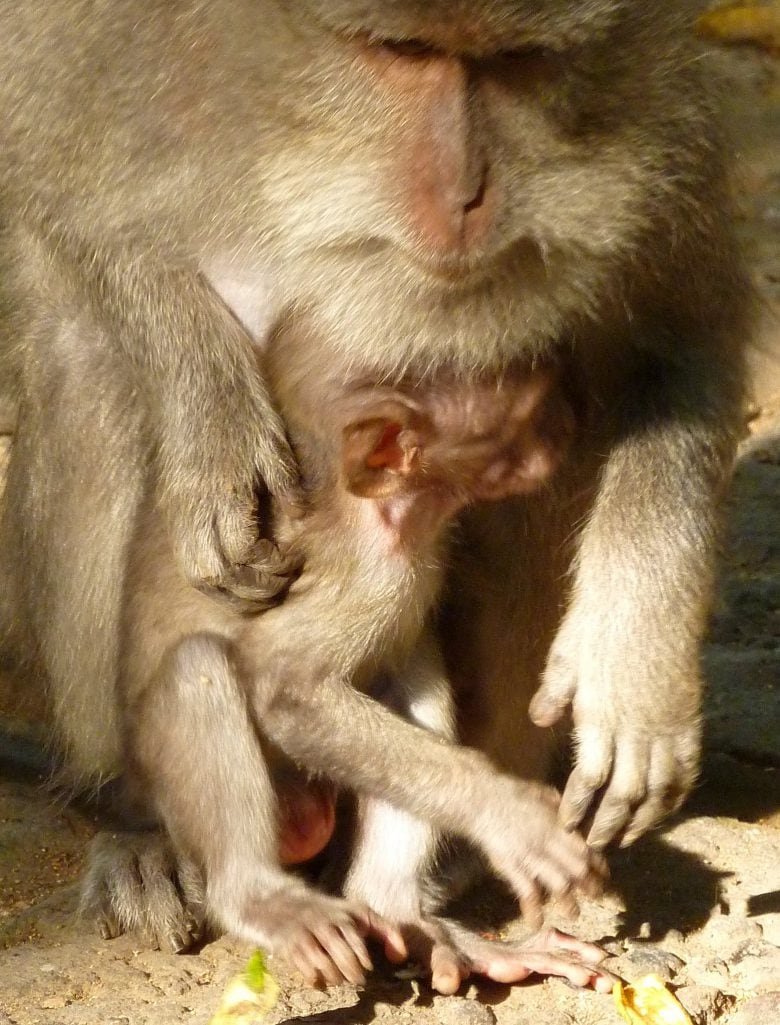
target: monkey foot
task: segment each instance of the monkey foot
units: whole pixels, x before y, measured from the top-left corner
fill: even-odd
[[[277,777],[276,786],[280,815],[279,834],[279,857],[283,865],[295,865],[311,860],[325,848],[335,830],[335,789],[326,781],[309,779],[291,770],[286,770]]]
[[[187,951],[201,938],[204,926],[203,917],[205,897],[200,877],[193,865],[176,855],[167,838],[158,832],[115,832],[102,831],[92,840],[80,901],[80,913],[97,921],[102,935],[106,940],[133,931],[141,933],[148,944],[154,948],[174,953]]]
[[[430,919],[403,929],[410,956],[430,969],[432,988],[443,994],[454,994],[469,975],[481,975],[500,983],[513,983],[522,981],[532,974],[559,976],[580,987],[592,987],[600,992],[610,992],[614,981],[612,975],[598,966],[607,955],[601,948],[554,929],[544,929],[521,943],[512,943],[486,939],[455,924],[438,919]],[[385,948],[388,959],[399,961],[396,950]]]

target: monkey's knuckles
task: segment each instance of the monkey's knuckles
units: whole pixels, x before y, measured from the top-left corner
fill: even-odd
[[[672,738],[665,738],[655,743],[652,750],[647,785],[643,800],[631,809],[632,813],[620,839],[620,847],[627,847],[667,816],[677,811],[694,785],[698,774],[699,757],[701,742],[700,731],[698,724]]]
[[[644,721],[641,711],[621,717],[613,716],[597,725],[579,712],[575,704],[576,761],[566,785],[560,807],[560,819],[565,828],[572,829],[588,823],[587,838],[590,845],[601,850],[619,837],[623,845],[634,841],[680,804],[695,780],[697,756],[680,757],[680,736],[656,734],[635,727],[635,723]],[[682,747],[686,750],[698,750],[698,743],[686,730]]]
[[[561,820],[567,828],[574,828],[589,819],[588,844],[601,849],[619,838],[623,846],[631,843],[679,806],[695,781],[699,751],[698,726],[686,728],[671,724],[652,732],[635,724],[652,721],[653,713],[650,709],[645,716],[640,709],[609,717],[596,726],[593,717],[588,718],[578,711],[575,703],[575,735],[577,739],[577,759],[565,790],[561,805]]]
[[[177,559],[186,578],[195,586],[207,585],[216,587],[229,574],[230,568],[250,561],[253,546],[258,538],[258,526],[253,515],[253,498],[248,490],[244,495],[204,492],[195,497],[180,493],[166,493],[165,498],[165,510],[175,547]]]
[[[234,457],[224,457],[224,466],[216,476],[212,465],[202,467],[199,474],[194,467],[187,476],[175,475],[172,484],[160,490],[179,564],[187,580],[198,589],[250,611],[261,611],[282,600],[292,581],[299,575],[301,567],[299,554],[278,545],[266,535],[272,528],[265,511],[272,497],[282,500],[291,515],[300,514],[302,500],[289,449],[281,453],[274,481],[247,476],[245,466],[256,465],[250,461],[229,474]],[[213,461],[222,467],[217,453]],[[189,481],[197,482],[188,488]]]
[[[303,567],[302,557],[297,549],[282,548],[270,541],[254,538],[245,553],[246,562],[234,564],[221,560],[218,574],[210,576],[200,576],[190,559],[190,581],[202,593],[228,604],[238,612],[261,612],[278,604],[283,600],[293,582],[299,577]]]
[[[368,954],[344,937],[330,924],[311,931],[301,931],[286,949],[285,957],[303,976],[311,986],[337,986],[346,982],[361,986],[365,980],[364,962]]]

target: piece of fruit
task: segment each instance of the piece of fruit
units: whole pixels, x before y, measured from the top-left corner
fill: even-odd
[[[209,1025],[259,1025],[276,1004],[279,996],[279,987],[274,977],[268,969],[264,954],[258,950],[249,960],[243,972],[229,980],[216,1013],[210,1020]]]
[[[693,1025],[691,1018],[676,998],[658,976],[650,974],[632,984],[626,984],[616,980],[613,990],[613,996],[618,1012],[629,1025]]]

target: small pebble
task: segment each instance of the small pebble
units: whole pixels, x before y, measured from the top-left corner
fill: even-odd
[[[675,990],[676,997],[691,1016],[696,1025],[713,1025],[719,1021],[725,1013],[735,1005],[735,997],[725,993],[715,987],[710,986],[690,985],[680,987]]]
[[[780,1020],[780,992],[771,992],[749,999],[740,1005],[736,1013],[732,1018],[729,1025],[777,1025]]]
[[[731,976],[739,980],[742,990],[777,990],[780,986],[780,948],[765,941],[752,941],[733,953],[729,963]],[[780,1017],[777,1024],[780,1025]]]
[[[672,981],[685,964],[682,958],[667,950],[650,944],[632,942],[621,956],[614,960],[610,960],[609,969],[631,981],[648,974],[654,974],[659,976],[666,982]]]
[[[457,997],[449,997],[445,999],[436,1001],[437,1018],[441,1025],[496,1025],[496,1016],[492,1008],[475,1000],[470,1000]]]

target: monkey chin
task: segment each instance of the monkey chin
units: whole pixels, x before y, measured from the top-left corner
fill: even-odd
[[[447,255],[431,253],[427,248],[421,246],[410,249],[403,249],[403,256],[412,280],[417,284],[422,280],[429,286],[449,292],[469,291],[486,285],[493,279],[496,264],[500,262],[501,254],[489,254],[474,252],[458,252]]]
[[[296,774],[286,773],[277,786],[279,809],[279,857],[281,864],[290,866],[301,864],[313,859],[324,849],[332,837],[335,827],[335,790],[327,781],[307,779]]]
[[[403,266],[413,293],[422,287],[448,295],[460,296],[464,300],[470,295],[488,292],[492,293],[506,281],[516,290],[518,280],[532,283],[537,286],[549,278],[549,251],[535,238],[529,233],[517,239],[499,239],[491,245],[448,254],[432,253],[427,247],[406,245],[397,247],[399,266]]]

